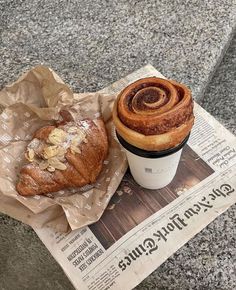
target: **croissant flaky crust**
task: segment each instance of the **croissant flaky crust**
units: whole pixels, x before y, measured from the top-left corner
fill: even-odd
[[[193,101],[190,90],[184,85],[177,82],[154,77],[150,77],[136,81],[124,89],[118,96],[113,109],[113,120],[118,134],[122,137],[129,143],[139,148],[150,151],[156,151],[168,149],[176,146],[181,143],[190,132],[194,122],[193,109]]]
[[[58,191],[70,187],[80,187],[95,182],[102,168],[103,163],[108,151],[108,142],[104,122],[100,119],[93,120],[87,119],[76,122],[67,122],[66,124],[57,126],[47,126],[40,129],[35,132],[34,139],[29,143],[25,154],[30,163],[22,167],[20,174],[20,179],[16,187],[19,194],[26,196],[30,196],[40,194],[45,194]]]

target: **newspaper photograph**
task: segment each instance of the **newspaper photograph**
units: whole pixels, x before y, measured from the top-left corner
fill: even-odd
[[[33,228],[37,234],[52,255],[60,265],[76,289],[102,290],[113,289],[132,289],[136,286],[182,246],[218,216],[236,202],[236,137],[195,102],[194,107],[195,122],[189,141],[183,150],[177,172],[172,182],[164,188],[157,190],[151,190],[143,188],[136,183],[128,169],[100,219],[91,225],[75,230],[64,233],[56,230],[51,227]],[[164,77],[152,65],[147,65],[101,91],[106,94],[116,94],[130,83],[140,78],[151,76]]]

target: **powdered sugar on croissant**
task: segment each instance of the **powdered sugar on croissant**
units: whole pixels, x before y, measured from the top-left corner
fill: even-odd
[[[16,187],[19,194],[27,196],[27,195],[46,194],[70,187],[80,187],[95,181],[101,170],[103,162],[107,154],[108,148],[108,144],[106,132],[104,124],[101,119],[94,120],[88,119],[78,121],[70,121],[58,126],[47,126],[40,129],[35,132],[34,139],[28,144],[25,156],[29,163],[21,168],[20,175],[20,179]]]

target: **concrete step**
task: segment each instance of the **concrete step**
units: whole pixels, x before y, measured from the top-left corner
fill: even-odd
[[[236,206],[233,206],[216,219],[172,256],[138,286],[136,290],[153,289],[159,290],[164,289],[172,290],[181,289],[234,289],[236,284],[235,265],[234,259],[236,230],[235,227],[235,218]],[[200,103],[204,108],[228,128],[232,133],[236,134],[236,34],[235,34],[228,49],[225,54],[222,61],[217,68],[210,82],[207,86],[203,97]]]
[[[200,100],[209,82],[231,39],[236,20],[236,0],[186,1],[158,1],[154,0],[144,1],[100,1],[96,0],[78,1],[13,1],[1,1],[0,10],[0,88],[13,81],[26,70],[39,63],[50,66],[76,91],[95,91],[100,89],[148,63],[152,64],[167,77],[186,83],[192,89],[195,99]],[[233,289],[236,282],[232,270],[232,260],[230,253],[233,240],[229,231],[234,229],[232,225],[233,213],[229,211],[220,217],[180,250],[140,285],[138,289]],[[57,290],[73,288],[66,276],[30,227],[0,214],[0,274],[1,288],[7,290],[16,289],[53,289]],[[231,126],[235,125],[221,113],[223,102],[211,107],[210,100],[214,100],[212,93],[209,98],[205,93],[204,104],[211,112]],[[203,256],[199,245],[206,243],[207,254]],[[229,116],[232,112],[225,109],[224,113]]]

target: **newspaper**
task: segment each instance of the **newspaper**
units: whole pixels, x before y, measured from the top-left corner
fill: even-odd
[[[227,130],[201,107],[195,103],[195,112],[196,119],[188,145],[184,148],[176,176],[168,186],[160,190],[147,190],[137,185],[128,170],[100,220],[94,224],[84,228],[66,233],[60,233],[50,228],[34,229],[39,237],[62,268],[76,289],[102,290],[111,289],[132,289],[137,285],[183,245],[212,221],[236,202],[236,137]],[[105,93],[116,93],[129,83],[146,76],[155,76],[164,77],[150,65],[148,65],[101,91]]]

